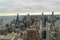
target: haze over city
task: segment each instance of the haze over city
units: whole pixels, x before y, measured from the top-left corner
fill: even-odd
[[[42,15],[42,12],[26,12],[22,13],[17,13],[20,15],[28,15],[26,14],[33,15]],[[0,16],[16,16],[18,14],[16,13],[0,13]],[[52,12],[43,12],[45,16],[46,15],[52,15]],[[59,15],[60,13],[60,12],[54,12],[54,15]]]

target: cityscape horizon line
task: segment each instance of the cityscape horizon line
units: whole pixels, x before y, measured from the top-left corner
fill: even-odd
[[[28,15],[26,14],[33,15],[42,15],[42,12],[34,12],[28,13],[29,12],[25,13],[17,13],[20,15]],[[18,14],[16,13],[0,13],[0,16],[16,16]],[[43,12],[44,15],[52,15],[52,12]],[[54,12],[54,15],[60,15],[60,12]]]

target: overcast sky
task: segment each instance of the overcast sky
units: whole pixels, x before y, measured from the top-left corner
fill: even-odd
[[[29,12],[38,11],[36,12],[43,11],[58,11],[56,12],[60,11],[60,0],[0,0],[0,13],[9,13],[22,12]]]

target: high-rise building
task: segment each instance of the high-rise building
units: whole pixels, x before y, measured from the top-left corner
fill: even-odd
[[[54,16],[54,12],[52,12],[51,19],[51,27],[54,26],[54,18],[53,20]]]
[[[16,22],[20,21],[19,20],[19,14],[17,12],[17,17]]]
[[[30,28],[31,23],[30,16],[29,14],[26,16],[27,28]]]

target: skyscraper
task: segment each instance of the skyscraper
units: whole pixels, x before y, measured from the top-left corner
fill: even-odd
[[[19,14],[17,12],[17,17],[16,22],[18,22],[19,18]]]

